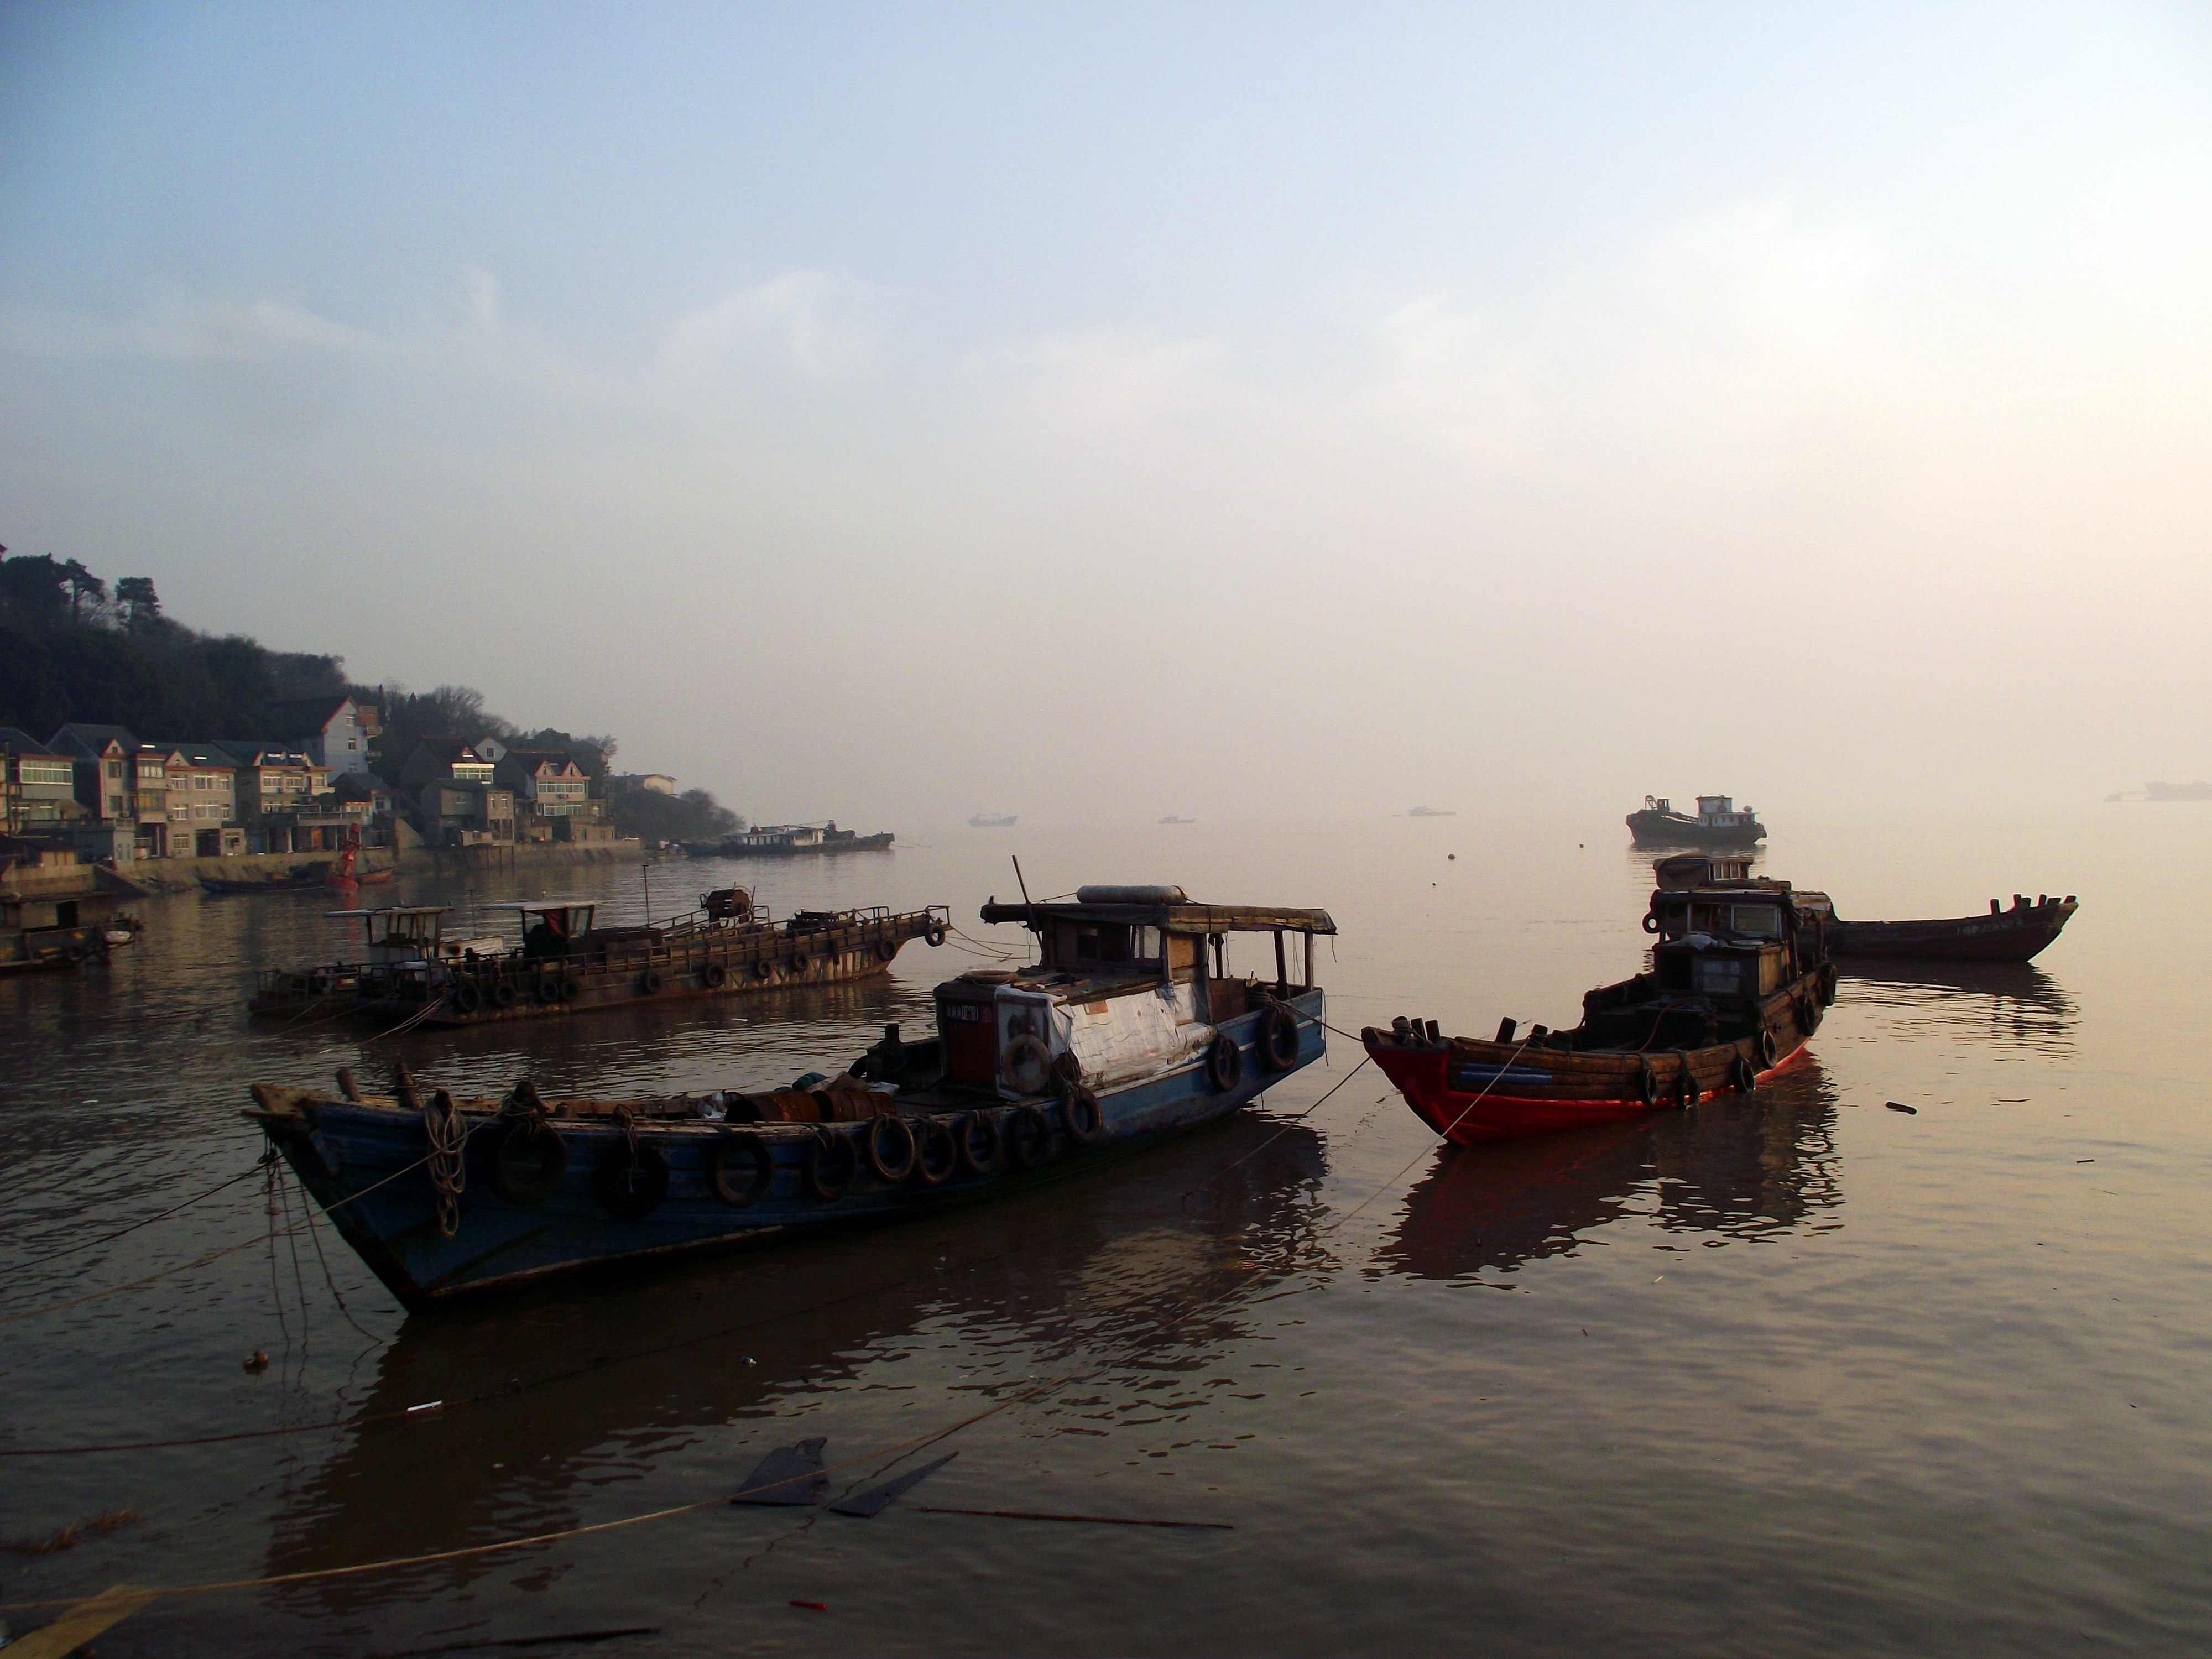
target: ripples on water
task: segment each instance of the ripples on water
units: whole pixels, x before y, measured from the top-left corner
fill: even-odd
[[[77,980],[0,982],[1,1449],[322,1424],[447,1401],[424,1419],[161,1451],[0,1462],[0,1534],[23,1539],[122,1506],[139,1521],[48,1557],[0,1557],[0,1600],[307,1571],[570,1528],[726,1493],[768,1449],[822,1434],[842,1485],[870,1485],[896,1445],[1028,1393],[944,1443],[959,1457],[874,1521],[714,1506],[641,1528],[378,1575],[157,1604],[100,1639],[101,1653],[360,1653],[635,1624],[664,1629],[615,1650],[1036,1650],[1793,1652],[2169,1650],[2206,1637],[2206,1127],[2176,1040],[2198,1035],[2205,947],[2183,923],[2204,866],[2190,822],[2141,816],[1962,832],[1937,851],[1859,825],[1796,836],[1771,862],[1857,915],[1965,914],[1988,891],[2062,883],[2086,908],[2039,965],[1853,973],[1805,1063],[1748,1098],[1518,1146],[1438,1150],[1370,1069],[1305,1115],[1358,1060],[1351,1043],[1229,1122],[1008,1200],[836,1238],[583,1279],[408,1320],[325,1230],[342,1316],[308,1236],[215,1255],[270,1228],[259,1176],[112,1243],[88,1242],[252,1165],[245,1085],[404,1060],[428,1081],[491,1092],[526,1072],[550,1091],[647,1091],[773,1081],[850,1059],[888,1021],[926,1028],[930,985],[968,960],[911,945],[885,982],[679,1011],[362,1042],[349,1029],[247,1025],[238,1011],[254,965],[330,954],[319,896],[154,900],[143,945]],[[1329,906],[1345,931],[1322,963],[1337,1025],[1417,1012],[1480,1033],[1503,1015],[1569,1024],[1583,988],[1633,971],[1648,870],[1604,829],[1434,821],[1237,836],[1207,827],[1022,836],[1033,879],[1180,879],[1201,896]],[[758,872],[775,907],[949,902],[969,929],[1010,842],[958,830],[889,858]],[[1076,1526],[922,1513],[924,1504],[1231,1522],[1229,1532]],[[545,882],[407,883],[401,896],[469,905],[553,890]],[[643,913],[638,872],[558,878],[617,917]],[[651,872],[658,913],[738,872],[674,865]],[[189,1262],[144,1287],[55,1306]]]

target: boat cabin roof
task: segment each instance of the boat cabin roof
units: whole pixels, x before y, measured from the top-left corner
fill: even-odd
[[[994,897],[981,908],[981,919],[987,923],[1013,922],[1038,927],[1054,921],[1152,927],[1177,936],[1204,937],[1227,933],[1286,931],[1334,935],[1337,930],[1331,916],[1323,909],[1212,905],[1191,902],[1180,886],[1119,887],[1096,886],[1079,889],[1074,902],[1002,902]]]
[[[483,908],[529,914],[548,911],[595,908],[600,901],[592,900],[561,898],[524,902],[495,902],[485,904]]]
[[[366,917],[434,916],[450,913],[452,907],[422,907],[393,906],[347,908],[325,913],[327,917],[343,919]]]

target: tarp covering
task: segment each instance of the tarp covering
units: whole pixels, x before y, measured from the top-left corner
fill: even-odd
[[[1195,983],[1183,982],[1073,1003],[1049,991],[1007,985],[995,994],[1000,1053],[1019,1035],[1042,1037],[1054,1058],[1071,1052],[1080,1066],[1083,1083],[1095,1091],[1146,1078],[1188,1061],[1213,1041],[1216,1027],[1199,1018]],[[1024,1098],[1002,1068],[998,1081],[1002,1097]]]

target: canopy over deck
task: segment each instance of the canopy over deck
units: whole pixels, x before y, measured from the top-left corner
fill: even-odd
[[[389,906],[346,908],[325,913],[327,917],[347,919],[362,917],[398,916],[434,916],[451,913],[452,907]]]
[[[1178,889],[1083,889],[1077,902],[1000,902],[994,898],[981,908],[981,918],[986,923],[1011,922],[1037,926],[1057,921],[1151,927],[1176,936],[1204,938],[1234,932],[1289,932],[1334,935],[1338,929],[1324,909],[1211,905],[1188,901]],[[1172,893],[1174,896],[1137,900],[1139,893]],[[1098,902],[1105,894],[1137,902]],[[1094,896],[1091,902],[1084,902],[1084,895]]]

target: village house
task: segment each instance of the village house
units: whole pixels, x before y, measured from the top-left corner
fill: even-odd
[[[125,727],[72,722],[59,728],[47,744],[50,750],[70,757],[76,798],[87,810],[88,821],[73,832],[81,853],[123,860],[193,856],[188,798],[174,804],[187,808],[182,819],[173,819],[168,774],[173,757],[179,763],[186,790],[190,789],[191,766],[168,745],[139,742]]]
[[[421,738],[401,767],[398,781],[400,795],[415,807],[422,835],[434,842],[454,846],[514,842],[515,836],[515,792],[495,782],[495,764],[463,738],[449,737]]]
[[[0,727],[0,763],[4,763],[4,777],[0,777],[0,807],[6,834],[35,836],[64,833],[85,818],[86,810],[76,797],[75,765],[71,758],[14,727]]]
[[[237,762],[228,750],[212,744],[181,744],[169,746],[165,768],[168,826],[167,837],[170,856],[228,856],[246,852],[249,834],[240,820],[236,798]]]
[[[283,744],[260,743],[251,739],[224,739],[218,746],[233,756],[238,765],[234,787],[236,816],[246,832],[248,850],[259,853],[289,853],[336,849],[345,844],[351,824],[330,790],[330,770],[301,750]]]
[[[512,791],[515,799],[519,839],[538,841],[580,841],[612,837],[611,830],[604,836],[593,833],[602,817],[601,803],[590,796],[591,780],[567,751],[510,749],[492,740],[477,746],[494,760],[497,782]]]
[[[369,770],[369,741],[380,732],[375,707],[362,704],[348,695],[283,702],[271,706],[269,713],[273,728],[285,732],[284,746],[302,752],[336,777]]]

